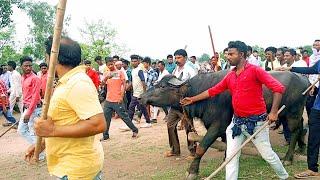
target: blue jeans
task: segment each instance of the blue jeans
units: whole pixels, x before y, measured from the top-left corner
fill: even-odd
[[[36,142],[36,136],[34,130],[34,122],[36,118],[40,117],[41,113],[41,108],[36,108],[31,115],[29,121],[26,123],[24,123],[23,118],[24,120],[24,116],[28,109],[25,109],[21,116],[18,127],[18,133],[22,136],[31,144],[35,144]]]
[[[2,108],[0,108],[0,112],[3,114],[7,121],[9,121],[11,123],[15,123],[16,121],[16,120],[13,116],[10,110],[9,109],[8,107],[7,109],[7,113],[4,113],[2,110]]]

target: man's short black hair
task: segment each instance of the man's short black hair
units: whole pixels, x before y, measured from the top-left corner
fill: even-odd
[[[122,59],[121,61],[128,66],[129,66],[130,62],[127,60],[126,59]]]
[[[8,61],[7,65],[8,64],[9,67],[10,65],[13,69],[14,71],[16,68],[16,62],[12,61]]]
[[[247,47],[248,51],[250,51],[252,54],[252,47],[248,45]]]
[[[136,60],[140,60],[140,56],[138,55],[131,55],[130,58],[131,60],[136,59]]]
[[[32,63],[33,61],[32,57],[28,56],[24,56],[20,58],[20,62],[21,66],[23,63],[28,61]]]
[[[284,54],[285,53],[285,49],[283,48],[278,48],[277,51],[281,51],[281,54]]]
[[[145,57],[142,62],[148,63],[150,66],[151,62],[151,58],[149,57]]]
[[[120,59],[119,56],[116,55],[111,58],[119,60]]]
[[[196,56],[192,56],[189,58],[193,58],[196,59]]]
[[[155,61],[150,64],[155,65],[158,63]]]
[[[226,48],[222,51],[224,52],[228,51],[228,48]]]
[[[284,52],[288,52],[291,53],[289,54],[293,56],[297,55],[296,51],[295,50],[291,48],[292,49],[288,49]]]
[[[81,48],[78,42],[75,41],[68,37],[61,37],[59,52],[58,59],[58,63],[65,66],[75,67],[79,65],[81,62]],[[45,44],[46,49],[46,53],[49,55],[51,54],[51,50],[53,39],[51,35],[46,41]]]
[[[187,57],[187,52],[183,49],[179,49],[174,52],[174,56],[180,55],[184,57]]]
[[[39,67],[41,68],[44,67],[48,67],[47,63],[43,62],[44,63],[40,63]]]
[[[256,50],[254,50],[253,53],[258,53],[258,51]]]
[[[244,42],[240,41],[230,41],[228,44],[228,49],[233,48],[237,49],[238,52],[242,52],[244,54],[244,58],[248,57],[247,56],[247,53],[248,49],[246,44]]]
[[[102,60],[102,57],[100,56],[96,56],[94,60],[96,61],[94,62]]]
[[[265,52],[270,51],[274,54],[276,54],[277,50],[277,48],[271,46],[267,48],[266,47]]]
[[[112,57],[108,56],[106,57],[105,58],[105,62],[110,61],[108,60],[112,60]]]
[[[168,56],[167,54],[167,59],[172,58],[173,58],[173,55],[169,54]]]
[[[87,65],[91,65],[91,61],[87,60],[84,60],[84,64]]]
[[[105,60],[106,64],[109,63],[113,63],[115,61],[111,58],[109,59],[107,59]]]
[[[160,64],[164,66],[165,66],[165,65],[164,61],[158,61],[158,64]]]
[[[320,42],[320,39],[317,39],[313,42]]]
[[[8,66],[6,64],[2,64],[1,67],[3,67]]]

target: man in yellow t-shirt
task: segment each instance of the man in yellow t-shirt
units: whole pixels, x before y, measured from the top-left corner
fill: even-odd
[[[46,137],[42,144],[42,150],[46,149],[47,164],[49,173],[59,179],[82,179],[93,180],[101,179],[101,171],[103,167],[103,162],[104,158],[102,146],[97,135],[105,131],[106,127],[105,119],[102,108],[98,100],[98,95],[94,85],[90,78],[86,75],[84,66],[79,66],[81,57],[81,50],[79,44],[67,37],[62,37],[56,70],[59,80],[56,86],[50,102],[47,120],[42,119],[38,119],[35,124],[35,131],[38,136]],[[28,149],[26,156],[26,160],[31,160],[34,153],[34,145]],[[46,51],[49,56],[52,44],[52,38],[49,38],[46,43]]]

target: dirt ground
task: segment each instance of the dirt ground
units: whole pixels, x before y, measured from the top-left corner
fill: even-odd
[[[184,131],[179,131],[179,135],[182,153],[180,158],[165,158],[163,154],[169,149],[167,131],[165,122],[162,120],[165,115],[161,111],[157,124],[154,124],[152,128],[144,129],[140,129],[138,139],[131,139],[131,131],[121,132],[118,128],[125,125],[121,119],[113,119],[110,130],[110,140],[103,142],[105,157],[104,168],[103,170],[105,179],[121,179],[125,180],[132,179],[184,179],[190,161],[184,159],[188,154],[186,143],[186,136]],[[0,139],[0,179],[15,179],[19,180],[44,179],[51,179],[48,173],[45,162],[35,166],[28,165],[23,159],[24,152],[28,146],[25,140],[20,137],[15,130],[12,130]],[[201,161],[201,169],[213,162],[217,165],[222,162],[223,152],[219,152],[214,149],[210,149]],[[284,142],[284,137],[276,132],[271,132],[271,138],[273,146],[280,147]],[[200,125],[196,125],[197,129],[203,133],[203,130],[199,130]],[[1,126],[0,133],[6,129]],[[208,173],[213,171],[215,169],[208,169]],[[3,118],[0,119],[0,124],[2,124]],[[303,170],[306,167],[298,167]],[[254,176],[253,179],[261,179]]]

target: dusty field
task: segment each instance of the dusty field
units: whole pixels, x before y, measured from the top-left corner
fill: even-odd
[[[157,124],[153,125],[153,127],[148,129],[140,129],[139,138],[135,139],[131,139],[131,132],[121,132],[118,128],[124,125],[121,119],[114,119],[111,125],[110,140],[103,143],[105,154],[105,162],[103,171],[105,179],[121,179],[125,180],[132,179],[184,179],[186,170],[191,162],[185,159],[188,154],[186,146],[186,137],[184,131],[179,131],[180,142],[181,144],[182,156],[178,158],[164,158],[163,153],[169,149],[166,125],[163,121],[163,113],[161,113]],[[15,130],[12,130],[0,139],[0,179],[15,179],[19,180],[44,179],[51,179],[47,171],[45,163],[43,163],[38,166],[29,166],[23,159],[23,155],[27,147],[27,143],[17,134]],[[260,157],[243,156],[241,159],[241,172],[239,178],[244,179],[276,179],[275,173],[269,167]],[[200,178],[207,176],[222,162],[223,153],[210,149],[201,162],[201,167]],[[285,148],[280,145],[284,142],[283,135],[279,135],[275,132],[271,132],[271,137],[274,148],[279,152],[285,152]],[[295,164],[287,168],[291,175],[306,168],[306,162],[295,162]],[[224,173],[223,171],[216,179],[223,179]],[[4,129],[1,125],[0,131],[1,133]],[[0,125],[4,121],[1,118]]]

